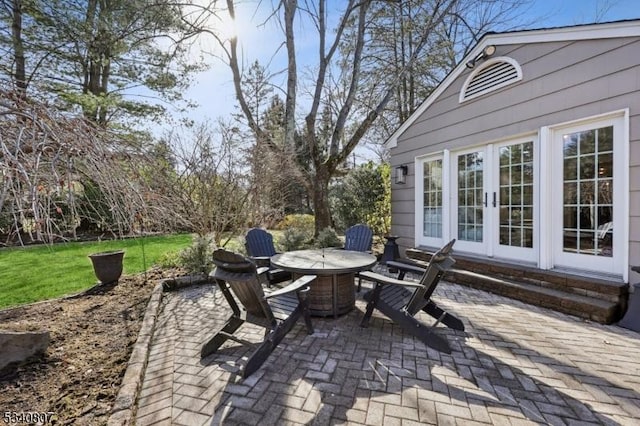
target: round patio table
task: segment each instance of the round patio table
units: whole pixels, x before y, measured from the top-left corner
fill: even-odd
[[[275,255],[271,258],[271,265],[292,272],[295,278],[308,274],[316,275],[317,279],[312,283],[308,296],[309,310],[312,315],[321,316],[337,316],[351,311],[355,305],[354,277],[356,272],[367,270],[376,264],[376,257],[367,253],[336,249],[314,249],[287,252]]]

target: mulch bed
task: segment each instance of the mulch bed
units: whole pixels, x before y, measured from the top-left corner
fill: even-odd
[[[179,275],[179,271],[150,270],[145,274],[122,277],[117,285],[109,287],[96,287],[78,296],[33,304],[8,310],[0,311],[0,329],[15,331],[34,330],[49,330],[51,337],[51,342],[45,354],[34,357],[19,365],[12,364],[0,371],[0,399],[1,415],[7,412],[53,412],[53,424],[103,425],[108,419],[141,324],[147,303],[154,286],[162,279]]]

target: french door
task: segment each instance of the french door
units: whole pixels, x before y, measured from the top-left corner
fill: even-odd
[[[455,151],[446,150],[416,159],[416,243],[433,247],[441,246],[452,238],[457,238],[456,250],[463,252],[536,264],[543,269],[573,269],[616,275],[628,280],[629,230],[629,120],[627,110],[543,128],[537,134]]]
[[[458,241],[456,249],[484,255],[528,261],[536,261],[536,253],[534,249],[536,218],[534,204],[534,141],[530,138],[488,145],[470,150],[455,152],[453,162],[452,188],[455,194],[453,198],[455,205],[453,219],[453,232]]]
[[[553,249],[554,265],[618,274],[623,270],[624,256],[624,191],[623,126],[623,118],[614,119],[557,129],[552,132],[552,151],[554,159],[552,171],[553,218]]]
[[[470,150],[460,151],[453,154],[452,169],[453,208],[452,213],[452,235],[457,239],[456,250],[487,254],[487,238],[490,234],[487,214],[488,210],[488,192],[491,186],[487,180],[488,151],[487,146]]]
[[[536,245],[537,212],[535,208],[536,170],[534,159],[534,143],[532,138],[526,138],[495,145],[494,152],[493,170],[494,176],[494,186],[491,196],[492,213],[494,218],[493,237],[494,254],[498,257],[533,261],[537,261],[537,255],[534,249]]]

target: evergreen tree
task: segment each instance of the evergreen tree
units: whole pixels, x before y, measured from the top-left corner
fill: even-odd
[[[103,125],[115,120],[130,117],[159,117],[165,110],[160,101],[175,103],[182,100],[182,94],[190,81],[190,75],[201,67],[187,61],[185,41],[189,35],[183,22],[181,6],[171,0],[50,0],[2,0],[0,11],[0,48],[3,54],[0,58],[0,73],[11,77],[17,92],[24,97],[27,93],[55,100],[58,106],[70,111],[79,110],[90,120]]]

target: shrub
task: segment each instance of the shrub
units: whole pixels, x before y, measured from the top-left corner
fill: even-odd
[[[301,249],[305,247],[306,243],[309,239],[307,233],[299,228],[295,227],[288,227],[283,233],[282,239],[279,241],[281,246],[284,251],[290,251],[297,250]]]
[[[315,244],[314,244],[317,248],[334,247],[342,247],[342,242],[339,238],[335,230],[329,227],[321,230],[315,240]]]
[[[157,261],[157,265],[162,268],[167,269],[172,268],[176,268],[181,266],[181,257],[180,252],[174,251],[164,252]]]
[[[291,214],[286,216],[282,221],[280,221],[276,227],[276,229],[281,230],[285,230],[289,228],[298,228],[302,232],[306,233],[309,237],[313,236],[315,230],[314,227],[314,216],[309,214]]]
[[[213,244],[211,238],[202,236],[198,236],[194,238],[191,246],[180,252],[180,263],[189,273],[196,274],[208,274],[212,268],[212,262]]]
[[[330,198],[335,226],[338,230],[343,231],[354,224],[365,223],[373,230],[375,235],[383,235],[388,233],[390,229],[390,166],[386,164],[376,165],[370,162],[350,171],[348,175],[331,188]]]
[[[285,251],[297,250],[305,247],[308,241],[312,239],[314,234],[314,216],[307,214],[292,214],[287,216],[277,225],[276,229],[284,230],[282,238],[278,241],[281,248]]]

